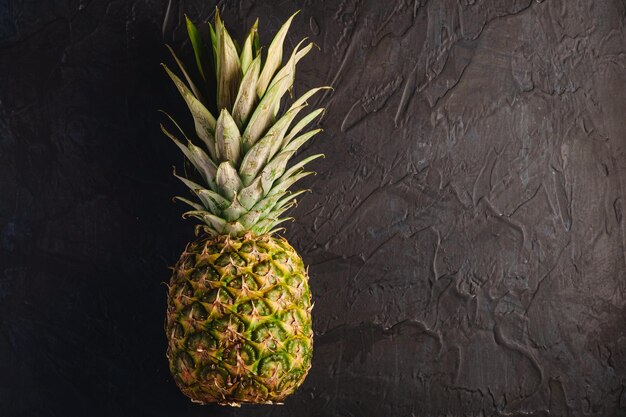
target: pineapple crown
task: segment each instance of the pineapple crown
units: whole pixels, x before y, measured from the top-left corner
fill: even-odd
[[[197,202],[178,196],[176,198],[193,208],[182,215],[202,221],[196,228],[196,234],[202,231],[213,236],[222,235],[241,236],[251,232],[257,235],[274,233],[280,229],[277,225],[292,218],[281,216],[296,203],[295,198],[308,190],[289,191],[290,187],[300,179],[313,173],[304,170],[304,165],[324,155],[316,154],[302,160],[287,169],[287,164],[299,148],[322,129],[317,129],[302,133],[308,124],[324,112],[324,108],[317,108],[302,117],[292,126],[296,117],[307,105],[307,100],[316,93],[329,87],[313,88],[295,100],[286,111],[280,112],[281,100],[287,91],[292,92],[296,65],[313,47],[313,43],[302,46],[306,39],[297,44],[287,61],[282,67],[284,41],[296,11],[281,27],[270,44],[263,63],[257,28],[258,20],[254,23],[241,47],[230,37],[216,9],[214,25],[208,22],[215,75],[214,83],[210,73],[210,55],[196,26],[186,17],[187,29],[200,79],[196,84],[184,65],[168,45],[170,51],[185,80],[173,73],[166,65],[162,64],[186,103],[193,118],[195,131],[194,141],[189,140],[177,122],[166,114],[185,140],[185,144],[161,124],[161,129],[180,149],[199,175],[199,184],[174,173],[197,197]],[[216,94],[216,102],[211,102],[206,98]],[[216,108],[217,120],[208,107]]]

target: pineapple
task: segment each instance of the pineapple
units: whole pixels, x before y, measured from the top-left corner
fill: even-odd
[[[241,48],[233,41],[216,11],[214,25],[209,24],[216,81],[216,102],[209,101],[212,72],[208,71],[209,48],[205,48],[197,27],[187,18],[187,28],[201,82],[195,84],[190,73],[168,46],[183,78],[162,65],[187,104],[194,121],[195,134],[190,141],[177,123],[170,117],[180,136],[161,126],[162,130],[180,149],[195,171],[195,179],[176,175],[197,199],[174,197],[192,207],[183,216],[197,219],[196,240],[187,246],[174,268],[169,286],[166,325],[170,370],[181,391],[195,402],[238,406],[242,403],[280,403],[301,385],[311,365],[312,351],[311,298],[306,267],[295,249],[283,238],[277,235],[279,224],[288,219],[282,214],[295,204],[295,198],[306,190],[288,191],[293,184],[309,174],[303,167],[322,154],[309,156],[287,169],[288,162],[300,147],[321,130],[304,131],[308,124],[323,113],[323,108],[315,109],[294,122],[307,105],[307,99],[326,87],[315,88],[294,99],[286,111],[280,112],[281,100],[293,87],[296,64],[311,50],[313,43],[300,42],[283,65],[283,43],[295,14],[286,21],[274,37],[263,61],[255,21]],[[216,117],[210,110],[217,108]]]

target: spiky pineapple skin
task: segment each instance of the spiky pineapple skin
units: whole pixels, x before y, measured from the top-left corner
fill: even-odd
[[[243,403],[280,403],[301,385],[311,366],[313,339],[311,315],[312,304],[307,272],[301,258],[285,239],[277,236],[248,234],[242,237],[203,237],[188,245],[176,265],[169,285],[166,324],[170,370],[181,391],[195,402],[237,405]]]

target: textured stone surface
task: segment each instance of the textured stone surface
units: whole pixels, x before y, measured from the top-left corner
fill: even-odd
[[[313,368],[303,387],[281,407],[251,406],[239,410],[191,404],[177,389],[168,373],[163,328],[168,270],[192,236],[192,224],[179,219],[183,207],[169,198],[183,190],[171,175],[171,166],[182,162],[175,148],[159,133],[157,108],[185,109],[157,63],[168,59],[163,40],[189,51],[180,22],[184,11],[197,20],[209,17],[216,3],[205,1],[9,0],[0,3],[0,415],[5,416],[510,416],[626,416],[625,200],[626,192],[626,5],[623,0],[465,0],[219,1],[227,24],[240,38],[258,15],[263,42],[293,10],[302,9],[287,44],[309,35],[322,49],[301,63],[297,91],[328,82],[336,88],[318,101],[329,109],[321,124],[326,130],[303,153],[326,152],[327,158],[314,164],[319,174],[305,184],[316,192],[302,200],[286,235],[310,266],[316,338]]]

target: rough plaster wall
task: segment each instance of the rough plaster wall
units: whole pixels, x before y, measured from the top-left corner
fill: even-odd
[[[203,1],[6,0],[0,3],[0,410],[2,416],[557,416],[626,416],[625,232],[623,215],[626,191],[626,3],[622,0],[466,0],[220,1],[227,24],[240,38],[258,15],[263,43],[295,9],[303,9],[288,40],[290,46],[307,35],[322,48],[301,63],[297,90],[330,82],[336,89],[318,100],[329,109],[321,124],[326,130],[303,154],[323,151],[328,157],[314,164],[319,174],[305,184],[316,192],[302,200],[286,235],[310,265],[316,337],[314,365],[304,387],[282,407],[250,406],[239,410],[190,404],[177,390],[168,374],[162,329],[167,271],[192,235],[192,226],[178,217],[183,208],[169,200],[183,189],[171,176],[171,165],[182,163],[173,146],[159,133],[157,108],[185,110],[157,63],[167,59],[164,39],[189,53],[180,24],[183,10],[196,20],[208,18],[216,4]]]

